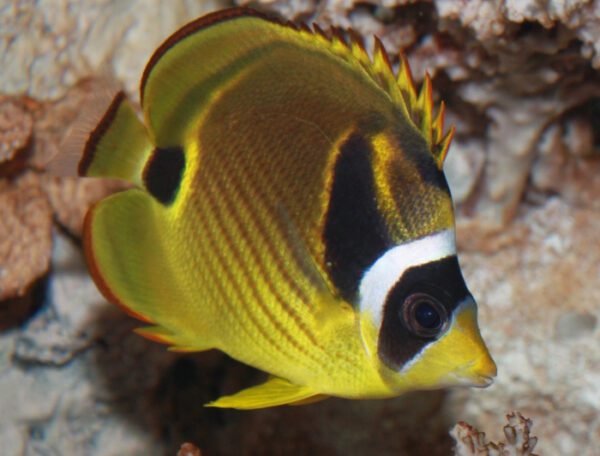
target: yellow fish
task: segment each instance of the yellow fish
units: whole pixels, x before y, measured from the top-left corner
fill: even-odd
[[[79,166],[79,175],[120,178],[137,187],[103,199],[86,216],[83,241],[91,273],[105,297],[151,325],[137,332],[181,351],[218,350],[273,375],[266,383],[214,401],[209,406],[248,409],[312,401],[329,396],[348,398],[388,398],[414,389],[430,389],[459,384],[488,386],[497,371],[478,330],[476,305],[463,280],[456,255],[452,201],[442,169],[453,131],[443,133],[443,104],[434,119],[429,77],[417,96],[406,60],[395,75],[379,40],[371,59],[355,35],[347,42],[340,33],[281,23],[248,8],[235,8],[208,15],[183,27],[156,49],[141,79],[142,122],[122,92],[118,94],[88,139]]]

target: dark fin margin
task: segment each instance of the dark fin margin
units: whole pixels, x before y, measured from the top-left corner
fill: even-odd
[[[102,276],[96,262],[93,248],[92,247],[92,222],[97,202],[87,213],[84,219],[83,230],[83,246],[89,271],[97,287],[103,296],[110,302],[116,305],[120,308],[127,314],[137,319],[146,323],[153,324],[152,320],[134,311],[123,303],[112,291]]]
[[[144,103],[144,92],[146,83],[154,67],[167,51],[183,39],[205,28],[218,23],[242,17],[255,17],[264,19],[271,22],[289,26],[295,29],[299,28],[291,22],[286,22],[270,16],[248,7],[234,7],[205,15],[183,26],[164,41],[155,51],[148,62],[144,70],[140,84],[140,99],[143,107]]]
[[[84,148],[83,154],[78,166],[78,174],[81,176],[86,176],[88,170],[94,159],[95,152],[100,141],[110,127],[115,118],[120,106],[126,99],[126,94],[122,90],[117,93],[100,121],[90,134]]]

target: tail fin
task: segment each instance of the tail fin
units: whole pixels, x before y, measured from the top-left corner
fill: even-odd
[[[60,152],[46,167],[51,174],[64,176],[73,175],[122,179],[142,187],[142,171],[153,147],[145,127],[139,119],[133,106],[122,91],[108,93],[108,87],[103,87],[107,90],[99,90],[83,108],[76,121],[71,126],[61,145]]]
[[[127,180],[142,187],[142,172],[145,164],[153,148],[145,127],[139,119],[133,107],[126,97],[123,91],[119,91],[115,96],[100,121],[90,134],[85,144],[84,151],[78,166],[78,174],[82,176],[109,177]]]

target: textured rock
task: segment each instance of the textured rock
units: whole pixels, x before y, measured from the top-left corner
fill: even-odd
[[[77,119],[82,106],[95,101],[93,94],[103,84],[96,80],[85,80],[73,87],[65,97],[53,102],[40,103],[26,97],[5,97],[0,99],[0,302],[12,298],[9,303],[1,304],[5,308],[15,308],[8,313],[20,315],[19,306],[27,307],[34,282],[42,277],[48,269],[51,247],[51,230],[54,219],[63,227],[75,235],[80,235],[84,216],[91,205],[113,192],[127,187],[123,183],[107,180],[86,180],[46,176],[41,172],[59,150],[69,146],[65,138],[71,136],[65,126],[73,124]],[[0,328],[6,319],[0,316]]]
[[[37,177],[30,172],[11,182],[0,181],[0,301],[15,296],[22,296],[27,290],[31,283],[45,273],[48,269],[51,249],[51,232],[52,224],[50,207],[46,198],[37,184]]]
[[[130,186],[120,181],[106,179],[98,180],[71,178],[60,178],[52,176],[44,180],[44,188],[56,217],[59,224],[76,236],[80,236],[85,215],[90,207],[94,204],[115,191],[121,190]]]
[[[141,72],[151,53],[169,33],[189,19],[224,5],[224,1],[212,0],[199,2],[182,0],[171,2],[156,0],[96,0],[92,2],[83,2],[76,0],[56,0],[40,5],[34,0],[15,0],[2,7],[0,18],[0,29],[2,33],[0,44],[0,65],[3,69],[3,76],[0,81],[0,93],[24,93],[40,99],[59,98],[77,81],[92,74],[103,64],[112,66],[120,79],[125,81],[131,93],[135,93]]]
[[[0,164],[13,159],[17,152],[25,148],[31,138],[33,126],[33,120],[31,115],[26,108],[14,100],[5,97],[4,99],[0,99]]]
[[[600,251],[596,245],[598,227],[596,210],[572,206],[557,197],[546,200],[540,207],[529,207],[497,241],[495,249],[485,252],[466,252],[461,255],[465,276],[480,305],[480,321],[483,334],[498,365],[499,374],[496,383],[488,390],[474,392],[460,391],[455,392],[456,414],[469,422],[477,422],[481,430],[500,429],[503,420],[500,410],[516,409],[535,421],[539,444],[536,448],[541,454],[580,455],[595,455],[600,441],[600,333],[597,323],[600,290],[596,283],[600,275]]]
[[[4,412],[0,416],[0,434],[2,438],[2,455],[40,454],[161,454],[160,445],[153,437],[134,427],[127,426],[125,419],[114,412],[134,387],[142,392],[156,380],[158,374],[173,357],[156,345],[151,346],[131,333],[131,322],[104,301],[83,269],[80,251],[66,238],[60,236],[53,255],[53,276],[42,307],[21,330],[15,329],[0,335],[0,403]],[[127,406],[144,417],[147,405],[131,395]],[[129,381],[120,388],[107,380],[111,376],[123,374],[129,368]],[[137,361],[148,360],[145,365],[138,365]]]

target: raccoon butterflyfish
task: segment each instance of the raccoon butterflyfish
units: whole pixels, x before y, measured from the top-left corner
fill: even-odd
[[[90,210],[84,223],[84,246],[92,276],[105,297],[152,326],[137,330],[142,336],[171,345],[171,350],[192,351],[216,349],[272,375],[265,383],[216,400],[209,406],[247,409],[307,402],[330,396],[349,398],[386,398],[417,389],[431,389],[454,385],[489,386],[497,369],[478,331],[476,304],[464,282],[456,255],[452,200],[442,169],[453,131],[443,132],[443,103],[434,118],[429,77],[417,95],[406,59],[402,58],[396,76],[378,39],[370,58],[357,36],[283,23],[246,8],[234,8],[205,16],[179,29],[156,50],[143,72],[140,91],[143,122],[122,92],[118,94],[87,140],[78,168],[80,175],[118,178],[131,182],[135,187],[104,199]]]

